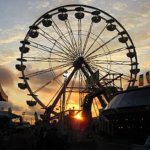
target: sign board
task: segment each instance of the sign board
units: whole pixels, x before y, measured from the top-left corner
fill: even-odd
[[[150,84],[150,71],[146,72],[146,79],[148,84]]]
[[[89,78],[87,78],[86,82],[86,86],[89,87],[90,87],[94,85],[98,82],[99,82],[99,70],[96,71],[96,72],[92,74]]]
[[[139,74],[139,86],[143,86],[144,84],[144,77],[142,73],[140,76]]]

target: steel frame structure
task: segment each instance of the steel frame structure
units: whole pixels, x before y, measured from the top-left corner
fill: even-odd
[[[132,40],[130,36],[123,26],[113,17],[109,14],[97,8],[85,5],[73,4],[75,5],[66,5],[55,8],[45,13],[31,25],[23,41],[21,41],[22,46],[20,47],[21,57],[17,59],[20,63],[16,65],[16,69],[22,72],[20,79],[23,79],[24,83],[18,83],[19,88],[24,89],[28,89],[30,95],[40,106],[46,110],[47,120],[50,120],[51,114],[55,116],[59,113],[54,110],[55,109],[62,97],[64,91],[69,93],[64,103],[67,105],[72,93],[78,92],[81,107],[85,110],[91,111],[91,107],[94,97],[98,97],[102,107],[106,107],[107,102],[100,98],[100,94],[104,94],[105,98],[109,101],[111,92],[108,92],[108,87],[114,87],[119,90],[122,90],[122,82],[128,81],[125,89],[134,86],[138,71],[139,73],[136,51]],[[53,97],[47,105],[43,103],[43,98],[37,96],[44,89],[50,86],[54,86],[54,82],[60,87],[53,91],[54,95],[49,97]],[[97,70],[99,71],[98,80],[94,81],[88,87],[86,82],[93,76]],[[70,74],[64,84],[62,76],[67,70]],[[89,94],[90,100],[85,95]],[[127,73],[123,71],[124,68],[127,72]],[[118,66],[122,66],[119,69]],[[42,79],[43,83],[40,83]],[[99,91],[96,95],[96,91]]]

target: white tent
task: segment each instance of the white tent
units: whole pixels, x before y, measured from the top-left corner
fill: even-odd
[[[140,88],[133,90],[125,92],[114,97],[110,102],[105,109],[112,109],[131,107],[146,106],[150,106],[150,86],[145,86],[147,87]]]

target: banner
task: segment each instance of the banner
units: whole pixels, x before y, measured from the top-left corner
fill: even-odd
[[[150,71],[146,72],[146,79],[148,84],[150,84]]]
[[[142,73],[140,76],[139,74],[139,86],[143,86],[144,84],[144,77]]]

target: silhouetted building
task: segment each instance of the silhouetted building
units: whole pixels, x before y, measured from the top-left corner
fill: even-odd
[[[113,136],[118,135],[126,137],[131,137],[134,139],[140,139],[141,142],[146,140],[145,139],[150,133],[150,93],[149,95],[150,90],[150,86],[146,86],[146,87],[139,88],[131,90],[126,91],[115,96],[112,100],[102,112],[100,119],[101,125],[100,130],[106,133],[113,135]]]

